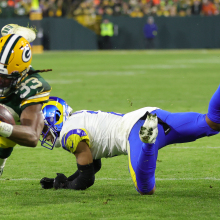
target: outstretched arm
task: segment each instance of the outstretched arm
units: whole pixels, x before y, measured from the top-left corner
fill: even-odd
[[[74,154],[75,154],[76,158],[79,175],[79,176],[72,181],[67,181],[66,185],[65,183],[65,188],[70,189],[80,190],[84,190],[89,187],[93,185],[95,180],[95,173],[94,168],[92,155],[90,150],[89,147],[85,141],[81,141],[78,145]]]
[[[74,180],[70,181],[68,179],[64,174],[59,174],[58,172],[57,176],[54,181],[53,186],[56,189],[63,188],[67,189],[84,190],[88,188],[94,184],[95,178],[95,173],[93,163],[93,158],[91,152],[87,143],[83,140],[84,141],[80,141],[74,153],[76,157],[78,170],[78,174],[79,174]]]
[[[94,158],[93,163],[95,175],[101,168],[101,159],[97,159],[95,160]],[[72,181],[79,176],[80,173],[78,169],[75,173],[68,177],[68,181]]]
[[[74,153],[76,157],[77,164],[82,165],[87,165],[93,163],[93,159],[91,151],[89,148],[89,147],[85,141],[81,141],[78,145],[75,152]]]
[[[53,186],[56,189],[63,188],[67,189],[84,190],[89,187],[93,185],[95,180],[95,173],[92,154],[90,149],[89,146],[89,138],[87,133],[85,129],[72,129],[74,130],[69,130],[61,139],[62,147],[75,155],[77,163],[78,171],[68,179],[64,174],[57,173],[57,177],[54,179]],[[51,188],[52,184],[52,182],[50,178],[43,178],[40,182],[43,188]],[[49,185],[48,187],[48,183],[49,181]]]
[[[40,180],[40,185],[41,183],[42,188],[46,189],[50,189],[53,188],[54,178],[49,178],[45,177]],[[97,160],[93,160],[94,171],[95,175],[101,168],[101,159],[95,159]],[[76,179],[80,175],[80,171],[79,168],[76,172],[67,178],[67,181],[72,181]]]

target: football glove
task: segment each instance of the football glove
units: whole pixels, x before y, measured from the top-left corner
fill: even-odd
[[[66,184],[68,181],[68,179],[64,174],[60,173],[57,173],[57,176],[54,180],[53,187],[56,189],[66,188],[65,182]]]
[[[40,182],[41,185],[43,189],[49,189],[53,188],[54,178],[49,178],[45,177],[41,179]]]

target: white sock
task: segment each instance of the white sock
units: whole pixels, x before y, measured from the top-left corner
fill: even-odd
[[[5,159],[1,159],[0,157],[0,177],[2,175],[3,171],[3,169],[5,165],[7,158]]]

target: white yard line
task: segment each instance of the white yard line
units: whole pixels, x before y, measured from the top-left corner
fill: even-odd
[[[200,146],[196,147],[184,146],[169,146],[171,147],[168,146],[166,147],[173,148],[181,149],[185,149],[194,148],[192,149],[197,148],[195,149],[205,148],[210,149],[208,148],[212,149],[216,149],[220,148],[220,146],[213,147],[209,146]]]
[[[69,84],[81,82],[83,81],[80,79],[76,79],[74,80],[47,80],[48,83],[53,84]]]
[[[166,146],[167,148],[171,148],[184,149],[193,148],[191,149],[197,148],[195,149],[205,148],[210,149],[208,148],[213,149],[219,149],[220,147],[220,146],[212,146],[214,147],[210,146],[200,146],[196,147],[190,146]],[[17,146],[16,149],[30,149],[29,147]],[[34,149],[42,149],[44,150],[45,148],[39,146]]]
[[[220,178],[208,177],[204,177],[206,178],[156,178],[157,181],[181,181],[183,180],[188,181],[205,180],[220,181]],[[40,179],[25,178],[13,179],[6,179],[0,178],[0,181],[7,181],[5,180],[10,181],[39,181]],[[100,181],[104,180],[104,181],[108,180],[113,181],[123,181],[132,180],[129,178],[124,179],[122,178],[96,178],[96,180]]]

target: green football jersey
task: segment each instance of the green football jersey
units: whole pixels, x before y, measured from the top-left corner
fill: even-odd
[[[22,112],[27,106],[36,105],[34,104],[44,103],[48,102],[51,89],[51,87],[38,73],[34,73],[34,74],[29,75],[24,79],[20,82],[16,90],[9,96],[5,98],[0,99],[0,103],[6,105],[12,114],[15,119],[16,123],[19,122],[19,119]]]

